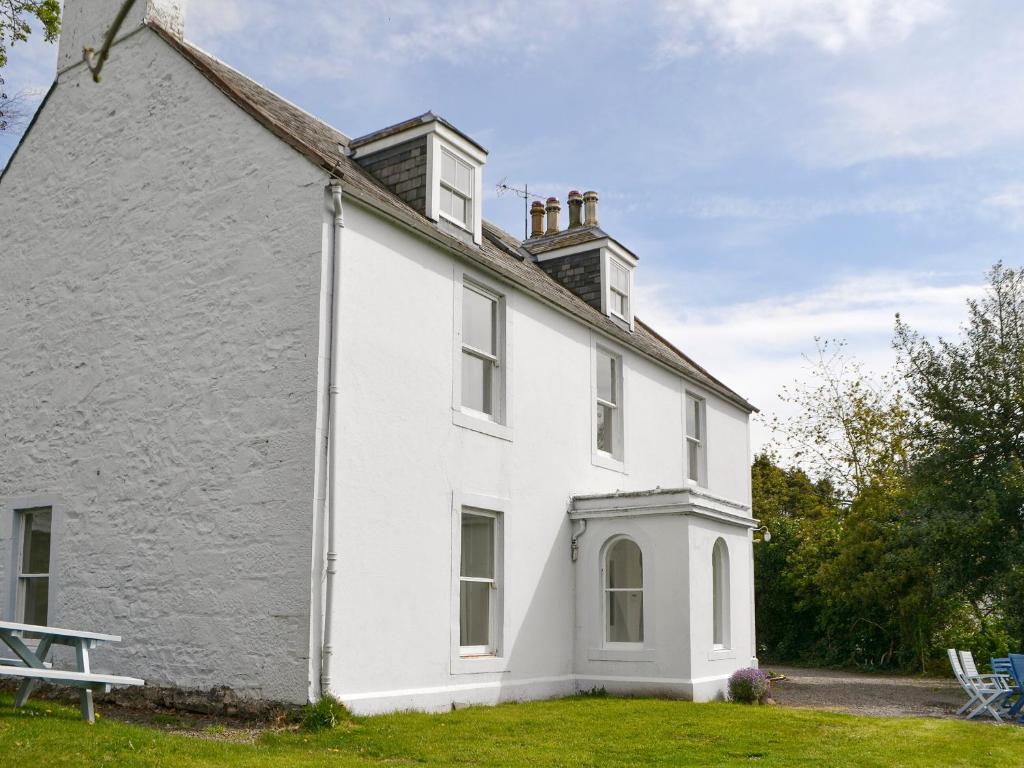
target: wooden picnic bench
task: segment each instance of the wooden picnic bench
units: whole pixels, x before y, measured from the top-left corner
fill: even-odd
[[[94,673],[90,669],[89,652],[101,643],[122,641],[120,636],[11,622],[0,621],[0,639],[18,658],[0,658],[0,676],[18,677],[23,679],[16,696],[15,707],[24,706],[37,682],[44,681],[80,688],[82,718],[91,724],[95,721],[93,691],[108,692],[113,685],[144,685],[144,681],[136,678]],[[75,648],[77,670],[56,670],[46,659],[53,645],[63,645]],[[34,648],[25,642],[26,633],[38,641]]]

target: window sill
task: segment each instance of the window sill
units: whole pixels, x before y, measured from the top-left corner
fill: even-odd
[[[508,426],[496,423],[484,417],[475,415],[460,409],[453,408],[452,415],[453,424],[457,426],[511,442],[513,438],[512,429]]]
[[[467,656],[457,655],[452,659],[451,674],[508,673],[508,658],[496,656]]]
[[[707,660],[712,661],[734,659],[736,658],[736,651],[733,649],[721,648],[723,649],[713,649],[707,653]]]
[[[627,474],[624,462],[608,454],[596,450],[592,450],[592,465],[625,474]]]
[[[588,650],[588,660],[597,661],[651,662],[656,661],[656,650],[648,648],[638,649],[621,648],[598,648]]]

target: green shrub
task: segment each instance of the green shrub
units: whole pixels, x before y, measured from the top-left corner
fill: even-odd
[[[302,708],[301,726],[304,730],[315,731],[332,729],[341,723],[350,719],[350,714],[343,704],[331,696],[325,695],[316,702],[308,704]]]

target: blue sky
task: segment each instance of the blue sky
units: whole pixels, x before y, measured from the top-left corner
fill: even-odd
[[[999,259],[1019,266],[1024,215],[1024,5],[1007,2],[940,0],[673,0],[522,3],[463,0],[460,4],[406,0],[385,3],[247,0],[190,0],[186,37],[348,134],[357,136],[430,109],[444,116],[487,147],[485,215],[515,233],[522,232],[522,201],[494,194],[499,180],[563,198],[572,188],[599,191],[603,227],[639,254],[637,312],[763,410],[786,412],[775,397],[782,385],[802,376],[802,354],[813,351],[815,336],[847,338],[852,351],[876,370],[888,366],[894,312],[927,334],[951,334],[964,317],[964,297],[976,293],[986,268]],[[9,92],[48,87],[56,50],[37,39],[14,49],[5,74]],[[14,147],[14,137],[0,138],[0,164]],[[755,443],[768,437],[758,426]]]

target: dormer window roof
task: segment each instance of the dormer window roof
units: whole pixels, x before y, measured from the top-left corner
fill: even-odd
[[[417,117],[353,140],[349,146],[358,162],[407,203],[447,232],[480,244],[482,233],[482,170],[487,158],[487,150],[442,118],[429,112]]]

